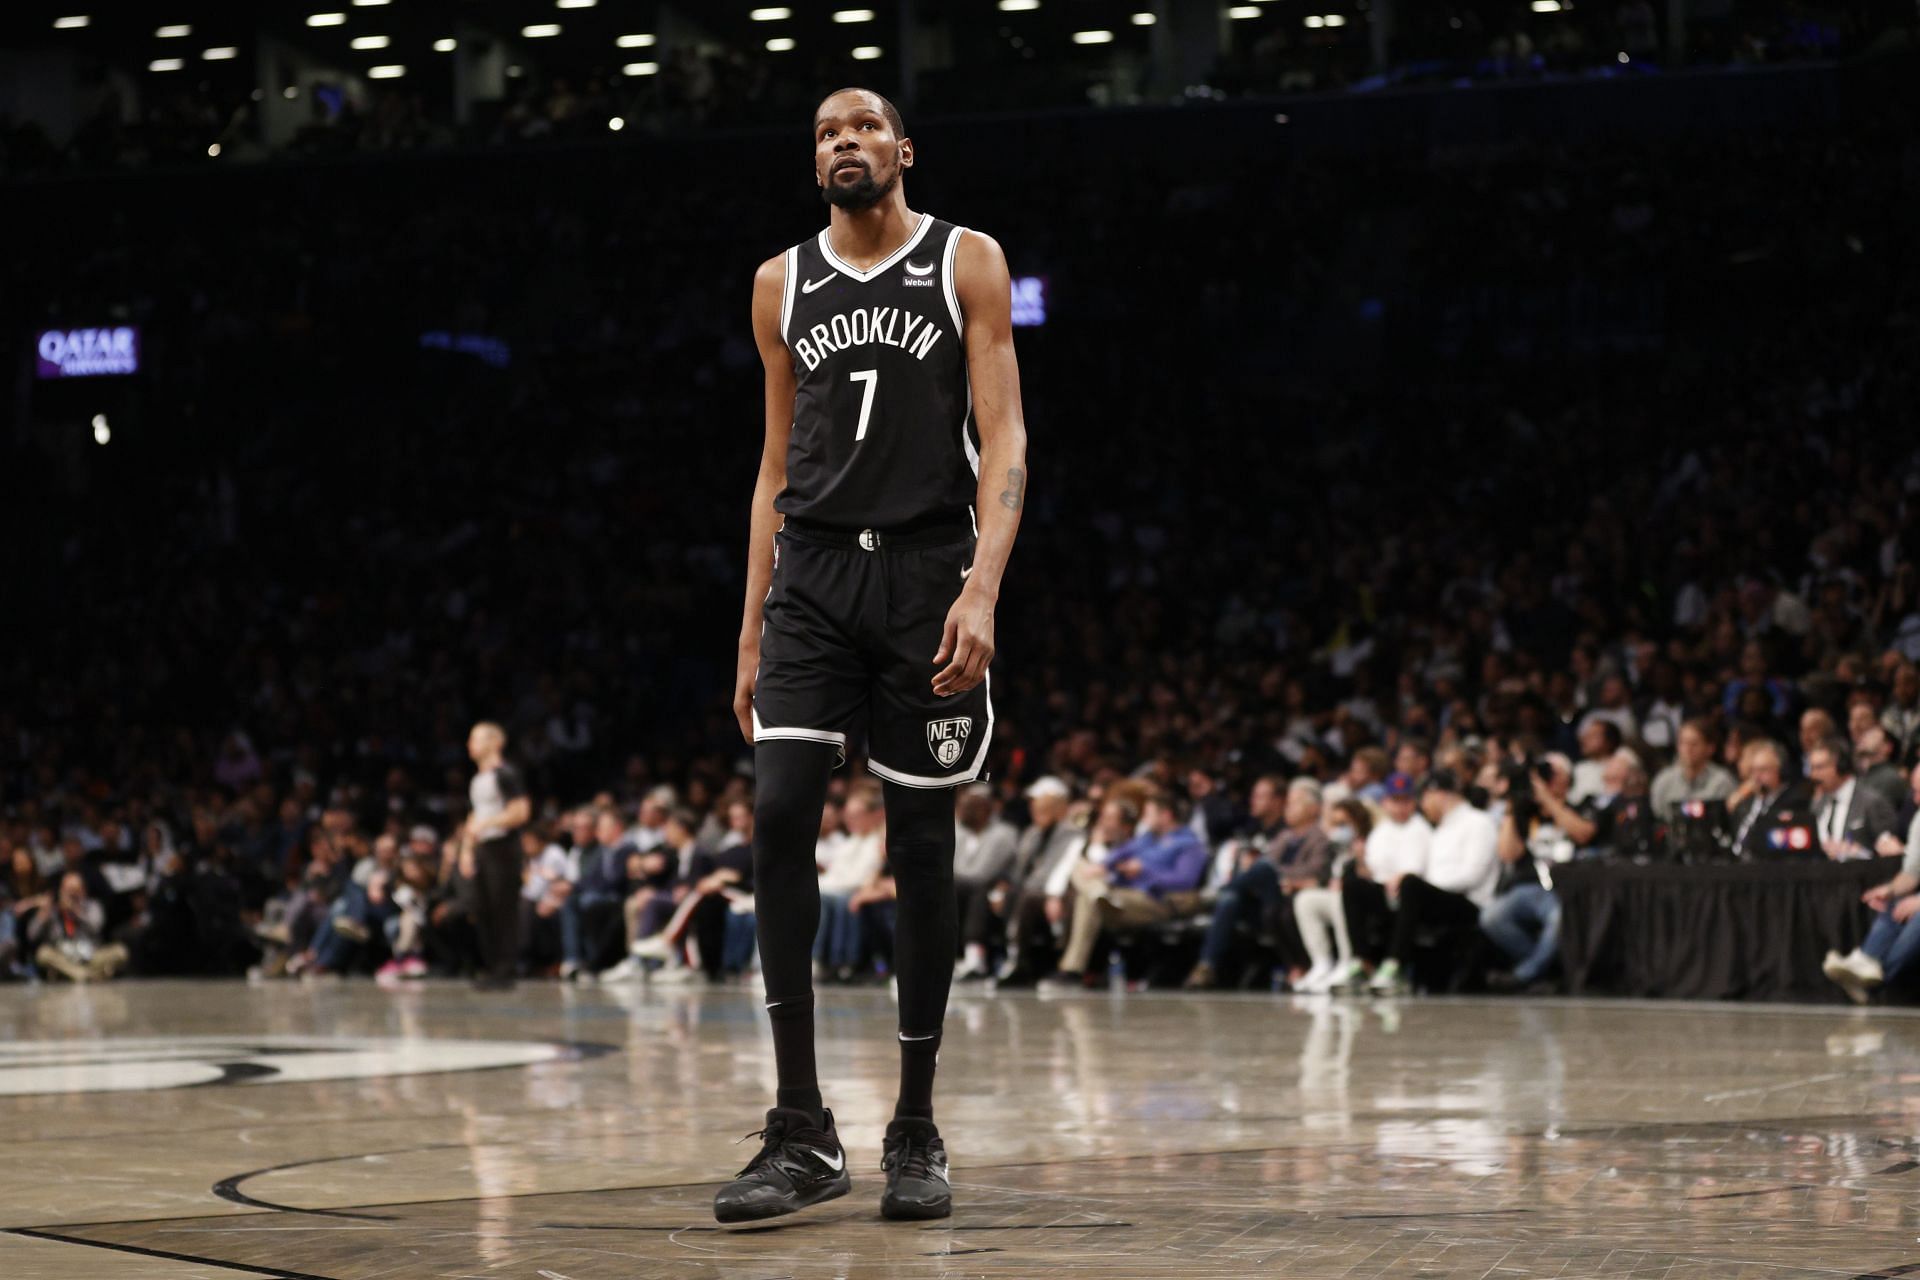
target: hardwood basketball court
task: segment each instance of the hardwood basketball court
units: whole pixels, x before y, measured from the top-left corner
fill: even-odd
[[[392,993],[368,984],[294,986],[128,983],[0,990],[0,1123],[10,1156],[0,1167],[0,1275],[12,1280],[485,1277],[603,1280],[637,1277],[1532,1277],[1888,1277],[1920,1273],[1920,1023],[1902,1011],[1598,1002],[1441,1000],[1350,1002],[1254,996],[957,994],[942,1059],[940,1117],[953,1157],[957,1213],[945,1224],[890,1223],[877,1216],[879,1141],[896,1080],[892,1006],[884,990],[825,993],[820,1069],[856,1171],[851,1197],[750,1231],[717,1229],[708,1208],[714,1185],[745,1162],[773,1085],[765,1024],[752,990],[573,988],[530,983],[503,997],[436,983]]]

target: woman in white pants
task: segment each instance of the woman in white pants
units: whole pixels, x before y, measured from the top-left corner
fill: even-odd
[[[1353,904],[1365,944],[1370,917],[1377,918],[1396,909],[1398,886],[1405,875],[1425,876],[1433,830],[1418,810],[1416,781],[1401,771],[1389,775],[1380,787],[1380,818],[1364,828],[1356,828],[1357,837],[1351,850],[1353,865],[1345,882],[1336,873],[1327,889],[1296,894],[1296,919],[1317,968],[1325,952],[1327,933],[1332,930],[1337,956],[1315,982],[1313,972],[1302,983],[1302,991],[1330,991],[1357,978],[1360,967],[1352,955],[1348,902]],[[1338,824],[1354,821],[1335,805],[1333,821]],[[1323,892],[1331,895],[1331,902],[1317,895]]]
[[[1295,990],[1308,994],[1325,993],[1360,977],[1360,965],[1354,960],[1340,882],[1349,862],[1364,855],[1364,845],[1373,824],[1372,814],[1360,800],[1347,798],[1329,807],[1324,824],[1336,852],[1328,885],[1299,890],[1293,896],[1294,918],[1313,964]],[[1333,948],[1327,944],[1331,932]]]

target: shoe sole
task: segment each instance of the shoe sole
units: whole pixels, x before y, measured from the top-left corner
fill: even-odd
[[[792,1215],[805,1209],[843,1197],[851,1191],[851,1178],[843,1174],[841,1178],[824,1186],[820,1192],[808,1198],[784,1202],[778,1201],[739,1207],[723,1212],[717,1205],[714,1212],[716,1221],[724,1226],[746,1226]]]
[[[900,1221],[914,1221],[946,1218],[952,1215],[952,1205],[950,1197],[944,1204],[934,1205],[915,1204],[895,1201],[883,1195],[880,1206],[882,1218]]]

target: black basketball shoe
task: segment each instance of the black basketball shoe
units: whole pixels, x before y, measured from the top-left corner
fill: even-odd
[[[769,1111],[765,1128],[749,1137],[763,1137],[762,1150],[715,1196],[714,1213],[720,1223],[750,1222],[783,1215],[847,1194],[851,1184],[844,1149],[838,1139],[831,1111],[824,1112],[824,1123],[817,1126],[806,1111],[776,1107]]]
[[[936,1126],[929,1120],[894,1118],[886,1130],[882,1168],[887,1174],[887,1185],[881,1201],[882,1216],[891,1219],[931,1219],[951,1216],[952,1206],[947,1155]]]

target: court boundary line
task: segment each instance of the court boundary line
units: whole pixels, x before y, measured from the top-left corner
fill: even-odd
[[[269,1277],[273,1280],[334,1280],[318,1274],[223,1260],[202,1256],[135,1245],[68,1236],[56,1232],[33,1228],[3,1228],[0,1233],[81,1247],[88,1247],[217,1268],[247,1275]]]

